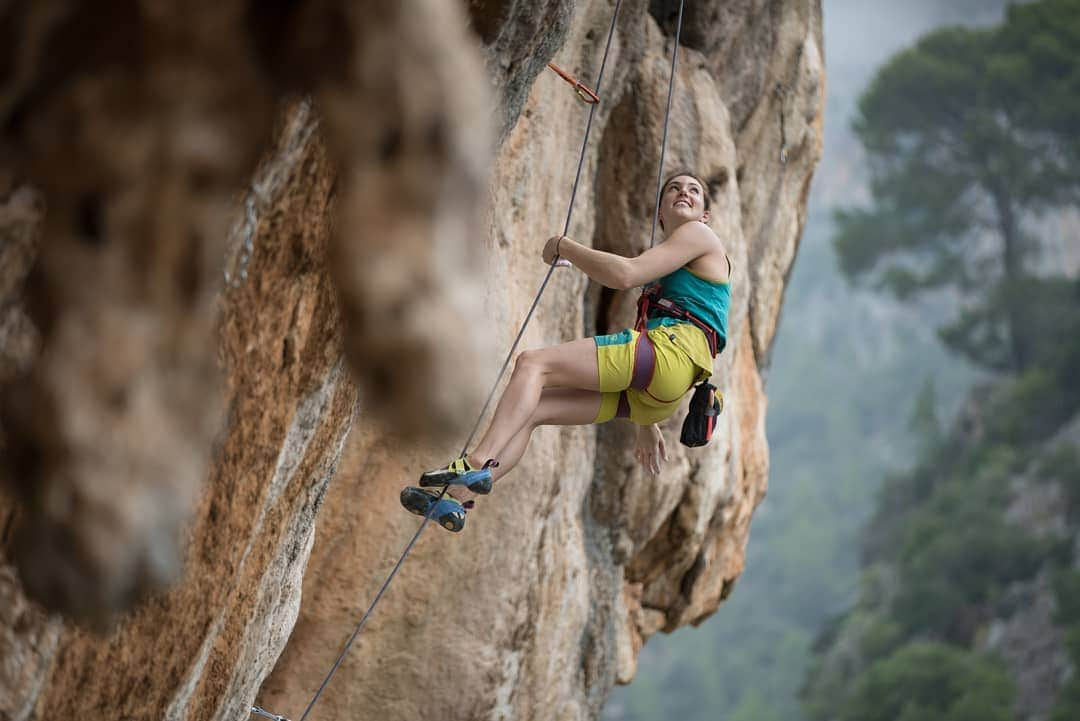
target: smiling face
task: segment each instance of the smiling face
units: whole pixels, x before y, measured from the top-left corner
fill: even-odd
[[[684,223],[691,221],[708,222],[708,200],[701,182],[691,175],[681,174],[670,178],[664,186],[661,196],[660,207],[660,224],[666,236]]]

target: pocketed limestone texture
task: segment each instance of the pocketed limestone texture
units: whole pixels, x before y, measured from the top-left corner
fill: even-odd
[[[544,275],[539,249],[566,221],[588,109],[545,62],[552,60],[593,86],[607,38],[613,0],[337,2],[74,3],[45,0],[0,6],[6,57],[0,65],[0,322],[0,721],[93,717],[192,720],[245,718],[252,702],[297,720],[419,522],[397,505],[400,487],[456,453]],[[522,465],[471,512],[463,535],[427,529],[313,713],[312,719],[595,719],[614,684],[632,679],[639,650],[652,634],[703,620],[730,594],[742,570],[752,511],[765,493],[768,467],[763,376],[803,222],[808,186],[820,152],[824,88],[820,0],[713,0],[688,4],[664,169],[692,168],[708,182],[713,197],[712,223],[735,263],[730,337],[714,376],[727,402],[712,444],[692,451],[676,444],[682,411],[664,425],[671,460],[657,477],[634,466],[628,427],[540,428]],[[677,2],[623,0],[568,232],[594,247],[632,255],[648,247]],[[555,272],[521,347],[550,345],[630,324],[635,293],[600,289],[573,268]]]
[[[719,18],[700,41],[681,49],[665,167],[696,169],[713,191],[712,226],[730,248],[735,269],[730,341],[715,370],[728,404],[714,439],[705,449],[689,450],[676,444],[683,411],[664,425],[672,460],[657,478],[635,466],[627,427],[540,429],[523,463],[471,512],[460,537],[434,527],[426,531],[316,708],[324,718],[595,719],[613,684],[632,679],[638,650],[651,634],[702,621],[731,593],[742,570],[752,511],[765,494],[768,465],[762,371],[767,361],[785,284],[805,218],[806,191],[820,154],[823,93],[820,10],[815,2],[740,3],[735,16],[730,3],[699,3]],[[395,493],[422,470],[451,459],[461,441],[417,447],[396,442],[360,418],[320,518],[297,625],[274,672],[259,692],[259,703],[280,713],[300,714],[418,522],[395,508]],[[623,2],[569,233],[599,248],[633,255],[648,247],[673,32],[665,5]],[[484,272],[485,315],[477,321],[502,349],[508,348],[546,271],[537,258],[544,238],[562,231],[588,110],[558,76],[546,72],[537,77],[497,158]],[[558,270],[522,343],[528,349],[627,326],[636,294],[600,290],[575,270]],[[613,2],[575,3],[567,37],[552,59],[588,84],[595,82]],[[518,3],[472,3],[491,15],[518,9]],[[498,82],[502,56],[489,38],[489,63]]]

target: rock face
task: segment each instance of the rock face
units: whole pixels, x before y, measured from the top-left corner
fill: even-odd
[[[730,33],[750,27],[768,40],[760,64],[744,67],[745,43],[716,28],[706,53],[685,47],[681,53],[666,166],[696,168],[713,186],[713,226],[732,251],[736,270],[730,348],[717,362],[717,377],[729,404],[715,441],[703,450],[689,451],[675,444],[682,412],[665,427],[673,459],[658,478],[635,469],[625,427],[540,429],[523,464],[472,512],[462,537],[429,531],[420,541],[317,707],[326,718],[418,718],[439,698],[441,719],[595,719],[613,683],[632,678],[638,649],[652,633],[704,620],[730,592],[742,568],[751,512],[765,492],[767,465],[761,372],[775,328],[783,290],[804,218],[806,192],[820,149],[823,84],[819,11],[815,3],[771,3],[764,28],[748,17],[727,26]],[[259,695],[260,704],[279,713],[300,713],[416,527],[396,510],[395,492],[422,469],[444,461],[458,449],[454,443],[419,448],[395,443],[360,419],[341,473],[329,492],[304,582],[304,604],[288,646]],[[672,40],[643,4],[624,2],[569,234],[606,250],[635,254],[647,247]],[[487,275],[499,281],[487,290],[484,329],[507,349],[545,272],[536,260],[541,242],[564,223],[587,111],[564,82],[551,73],[538,76],[515,124],[501,147],[494,178]],[[574,270],[557,272],[525,337],[523,348],[545,345],[626,326],[635,294],[600,291]],[[591,84],[599,68],[612,3],[578,3],[556,62]],[[732,96],[743,99],[734,118],[720,70],[735,65],[746,86],[727,78]]]
[[[519,2],[275,3],[272,11],[220,0],[173,18],[157,3],[120,4],[98,21],[129,42],[136,79],[116,70],[59,84],[67,65],[34,71],[34,52],[60,41],[68,4],[13,4],[2,10],[28,30],[30,67],[6,82],[16,107],[0,106],[8,145],[41,134],[0,193],[5,265],[2,307],[6,497],[0,496],[0,552],[21,562],[0,572],[0,719],[50,719],[90,713],[109,718],[241,719],[252,702],[297,719],[418,523],[398,507],[397,492],[419,472],[454,455],[544,274],[538,249],[565,221],[588,110],[544,62],[553,59],[592,86],[599,67],[614,2]],[[664,427],[673,459],[656,478],[634,467],[626,427],[540,429],[523,464],[477,507],[461,537],[426,531],[312,717],[412,719],[433,713],[444,719],[594,719],[614,683],[632,679],[637,651],[651,634],[701,620],[716,610],[741,573],[752,511],[765,493],[768,465],[762,380],[820,146],[824,91],[820,3],[812,0],[695,4],[686,18],[665,168],[694,168],[713,189],[713,227],[730,249],[736,269],[729,343],[715,370],[728,405],[711,446],[690,452],[675,443],[682,412]],[[633,254],[647,247],[673,35],[672,2],[622,2],[569,232],[598,248]],[[634,294],[600,290],[575,270],[557,271],[522,347],[556,343],[627,325]],[[26,602],[24,586],[51,609],[101,620],[174,576],[170,549],[186,549],[183,583],[141,604],[104,635],[93,635]],[[81,171],[68,177],[47,141],[65,112],[103,125],[71,140]],[[470,211],[484,183],[486,119],[498,143],[485,233],[470,232]],[[195,104],[150,102],[172,76],[192,84]],[[271,133],[274,100],[292,89],[312,94],[315,104],[293,101]],[[486,118],[477,46],[484,51],[496,111]],[[39,259],[38,270],[7,273],[9,255]],[[167,163],[153,148],[200,150]],[[434,425],[445,433],[418,443],[407,438]],[[196,56],[202,74],[169,74]],[[115,148],[113,157],[85,157],[85,147]],[[232,104],[214,103],[239,86],[249,89]],[[143,146],[126,142],[124,132],[161,141]],[[234,198],[253,171],[239,210]],[[257,169],[251,159],[274,138]],[[463,32],[466,12],[479,39]]]

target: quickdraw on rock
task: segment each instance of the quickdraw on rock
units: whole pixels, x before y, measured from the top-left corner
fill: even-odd
[[[598,95],[566,71],[553,62],[549,62],[546,66],[555,72],[567,82],[572,85],[575,91],[582,100],[588,104],[597,104],[601,101]]]

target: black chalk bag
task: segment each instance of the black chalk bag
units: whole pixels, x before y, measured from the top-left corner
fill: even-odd
[[[717,418],[723,409],[723,396],[714,385],[707,382],[702,382],[696,388],[690,402],[688,413],[683,425],[680,440],[683,445],[690,447],[698,447],[706,445],[711,438],[716,426]]]

